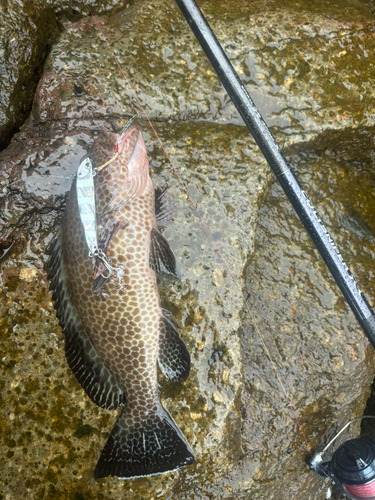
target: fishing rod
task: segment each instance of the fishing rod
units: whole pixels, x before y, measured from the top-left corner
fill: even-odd
[[[282,154],[275,140],[262,117],[234,69],[220,44],[199,8],[194,0],[175,0],[190,27],[218,76],[222,84],[235,105],[279,182],[305,228],[327,266],[367,337],[375,350],[375,315],[356,281],[306,193],[302,188],[291,168]]]
[[[278,179],[309,234],[317,247],[374,348],[375,348],[375,317],[363,294],[306,194],[302,189],[278,147],[268,128],[234,70],[194,0],[175,0],[201,44],[228,93],[236,105],[249,129]],[[331,461],[323,463],[323,457],[331,445],[332,441],[319,453],[313,453],[307,441],[300,423],[273,359],[252,315],[248,302],[244,296],[244,302],[251,317],[286,398],[290,409],[295,419],[310,455],[307,463],[312,470],[319,475],[332,478],[346,497],[353,500],[375,500],[375,441],[358,439],[344,442],[334,454]],[[186,193],[215,248],[240,292],[240,286],[195,205],[187,189],[124,72],[86,1],[84,1],[95,23],[135,99],[171,165],[174,172]],[[359,419],[355,419],[350,422],[336,435],[335,439],[354,421]],[[115,159],[116,155],[99,168],[101,169]],[[346,467],[351,468],[348,474]]]
[[[375,350],[375,315],[360,288],[311,202],[288,164],[266,124],[230,62],[199,8],[194,0],[176,0],[177,4],[226,90],[239,112],[308,233],[373,347]],[[320,453],[312,453],[308,445],[310,456],[307,461],[308,466],[318,475],[331,478],[346,498],[353,500],[375,500],[375,441],[361,438],[346,441],[335,451],[330,461],[324,461],[323,457],[336,438],[353,422],[361,418],[375,418],[363,416],[349,422]],[[294,415],[293,406],[289,403]]]

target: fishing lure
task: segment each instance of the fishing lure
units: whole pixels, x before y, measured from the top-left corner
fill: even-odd
[[[121,273],[120,269],[113,268],[104,252],[99,248],[98,243],[96,209],[95,200],[94,177],[95,175],[116,160],[119,154],[118,144],[116,142],[115,153],[111,159],[93,171],[91,158],[87,157],[82,160],[77,170],[76,185],[77,200],[79,213],[84,231],[85,238],[89,251],[89,257],[100,259],[108,271],[108,275],[101,275],[101,283],[110,277],[113,271]],[[137,115],[133,115],[124,126],[119,135],[122,137],[133,121],[136,119]],[[99,289],[98,282],[93,286],[97,290]]]
[[[86,241],[89,251],[90,256],[94,256],[98,251],[96,220],[95,196],[93,174],[91,159],[87,156],[80,164],[78,168],[77,175],[76,186],[78,206],[80,217],[83,227]]]

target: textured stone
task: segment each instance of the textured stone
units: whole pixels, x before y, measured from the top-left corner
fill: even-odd
[[[3,446],[1,492],[11,498],[60,499],[203,498],[325,498],[325,485],[304,466],[304,447],[242,299],[244,277],[251,311],[275,361],[310,443],[323,446],[329,436],[352,416],[361,414],[374,372],[373,352],[276,184],[264,191],[272,176],[245,129],[173,3],[142,0],[111,19],[98,19],[151,117],[170,156],[238,282],[237,289],[147,125],[142,124],[155,186],[167,187],[179,201],[179,218],[163,232],[175,251],[182,273],[181,285],[164,278],[158,283],[164,305],[178,320],[193,360],[189,381],[178,385],[161,383],[161,397],[195,450],[197,464],[165,476],[122,482],[112,479],[93,482],[93,469],[116,416],[91,404],[67,367],[63,351],[63,337],[55,318],[43,270],[44,250],[61,219],[65,198],[81,156],[89,149],[103,124],[118,132],[135,109],[123,80],[89,18],[70,25],[50,54],[36,94],[32,120],[0,156],[1,269],[0,274],[1,299],[2,403],[0,411]],[[343,1],[339,7],[317,0],[301,4],[284,1],[235,2],[201,2],[211,24],[282,145],[295,144],[289,151],[302,183],[370,299],[374,294],[372,284],[373,205],[373,129],[372,97],[373,63],[364,55],[374,49],[367,4]],[[252,259],[259,207],[264,197],[256,238],[256,251]],[[313,142],[302,142],[326,130]]]
[[[0,77],[0,150],[5,148],[13,136],[25,122],[29,116],[36,87],[43,70],[43,65],[53,43],[55,43],[63,26],[70,24],[70,20],[75,20],[87,16],[89,12],[83,1],[59,0],[3,0],[0,4],[1,23],[0,28],[0,55],[2,63]],[[120,9],[124,9],[132,1],[122,0],[95,0],[90,2],[90,8],[95,15],[107,13],[114,13]]]
[[[26,120],[30,112],[36,86],[42,72],[42,66],[49,49],[49,44],[56,39],[58,34],[57,25],[53,9],[49,8],[37,1],[8,0],[0,3],[0,14],[1,18],[0,33],[0,56],[2,62],[0,76],[0,149],[4,148],[9,142],[12,136]]]
[[[319,132],[325,129],[374,124],[373,89],[375,67],[370,55],[375,50],[375,38],[366,7],[354,9],[348,6],[345,16],[332,6],[320,13],[317,3],[301,10],[297,4],[265,13],[247,3],[240,6],[235,1],[229,9],[220,2],[202,2],[203,9],[208,11],[208,19],[243,82],[268,123],[296,142],[303,135]],[[153,2],[139,2],[111,18],[99,18],[99,24],[149,116],[157,120],[202,120],[223,123],[243,124],[239,116],[174,3],[154,0]],[[140,113],[133,95],[90,18],[71,25],[63,35],[48,59],[45,72],[38,88],[34,120],[43,121],[65,117],[76,118]],[[74,91],[74,83],[82,89],[82,95],[77,96]]]

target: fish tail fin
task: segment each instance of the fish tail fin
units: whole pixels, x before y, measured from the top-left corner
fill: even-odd
[[[95,469],[94,476],[97,479],[112,475],[124,479],[159,474],[175,470],[183,466],[193,463],[195,459],[194,455],[183,435],[167,411],[159,403],[158,407],[144,419],[134,416],[126,405],[122,411],[105,445]]]

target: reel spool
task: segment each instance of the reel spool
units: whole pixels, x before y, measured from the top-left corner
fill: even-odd
[[[330,461],[323,461],[323,456],[331,445],[336,439],[350,424],[356,420],[364,418],[375,418],[369,416],[357,418],[349,422],[330,442],[323,451],[314,455],[308,459],[308,465],[317,474],[324,477],[331,477],[345,497],[351,500],[375,500],[375,441],[363,438],[352,439],[347,441],[340,445],[333,455]]]

